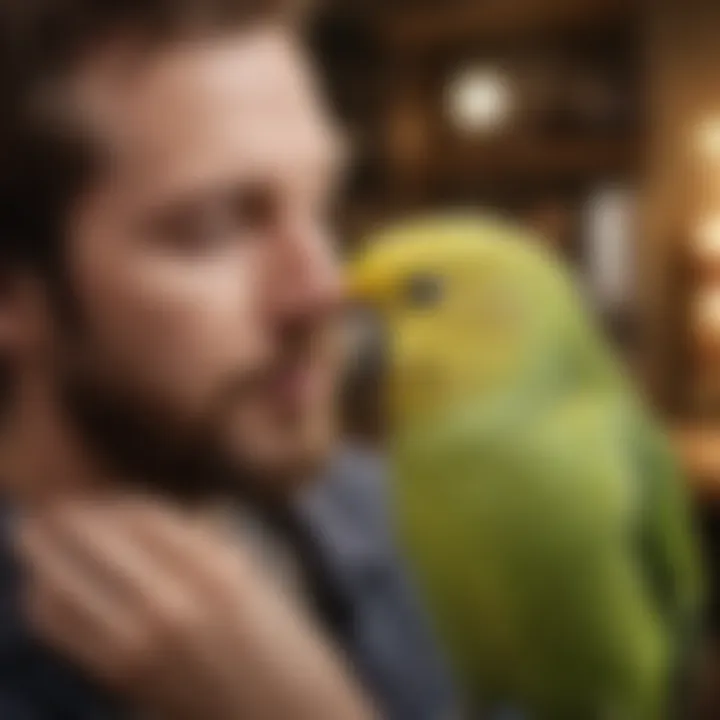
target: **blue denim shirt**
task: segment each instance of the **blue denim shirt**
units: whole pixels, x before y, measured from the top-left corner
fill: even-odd
[[[326,476],[299,504],[298,521],[313,547],[313,562],[329,600],[328,624],[388,720],[445,720],[452,715],[454,699],[452,687],[413,591],[395,551],[385,512],[382,463],[365,452],[348,449],[333,465]],[[5,537],[0,544],[0,720],[119,720],[134,716],[119,700],[108,696],[74,668],[35,641],[24,625],[18,597],[18,574]]]

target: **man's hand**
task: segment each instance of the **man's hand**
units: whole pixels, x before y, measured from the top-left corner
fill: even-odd
[[[232,541],[178,510],[144,500],[66,503],[22,520],[18,528],[20,550],[28,569],[27,608],[34,626],[46,641],[104,683],[154,716],[191,720],[365,720],[374,716],[338,658],[306,620],[272,587],[262,572]]]

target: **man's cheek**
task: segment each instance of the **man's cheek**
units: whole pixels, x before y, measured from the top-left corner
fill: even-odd
[[[120,333],[102,348],[102,365],[111,376],[110,381],[129,386],[134,392],[162,405],[175,414],[188,417],[202,414],[220,378],[227,374],[229,361],[224,361],[217,347],[210,343],[194,342],[180,334],[174,334],[168,326],[153,323],[146,315],[124,338]]]

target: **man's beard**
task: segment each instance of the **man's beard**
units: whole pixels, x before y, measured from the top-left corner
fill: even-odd
[[[108,475],[108,480],[192,502],[228,494],[260,505],[277,499],[276,490],[295,486],[299,478],[308,477],[325,461],[325,455],[291,459],[286,466],[270,467],[253,459],[252,454],[228,442],[225,431],[237,409],[247,402],[278,368],[268,367],[231,373],[218,383],[202,412],[192,419],[185,418],[166,400],[128,381],[122,372],[113,373],[103,350],[96,345],[97,340],[74,295],[66,292],[56,305],[59,332],[55,384],[64,415],[79,436],[97,467]],[[297,326],[284,332],[278,364],[311,351],[313,343],[332,334],[316,333],[305,327]]]
[[[257,471],[237,457],[231,455],[220,446],[218,424],[222,417],[210,414],[201,422],[183,424],[157,402],[152,401],[138,393],[125,392],[113,383],[70,372],[62,381],[62,400],[66,416],[74,426],[101,471],[106,472],[109,480],[147,491],[169,495],[176,499],[191,502],[227,494],[242,495],[261,485],[254,477]]]

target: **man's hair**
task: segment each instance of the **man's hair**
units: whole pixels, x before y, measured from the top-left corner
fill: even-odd
[[[64,86],[84,60],[113,40],[129,40],[150,48],[176,39],[237,29],[265,20],[296,21],[303,4],[295,0],[0,0],[0,272],[19,266],[30,266],[47,272],[57,268],[68,207],[89,181],[98,156],[91,146],[91,134],[75,126],[63,104],[68,102]]]

